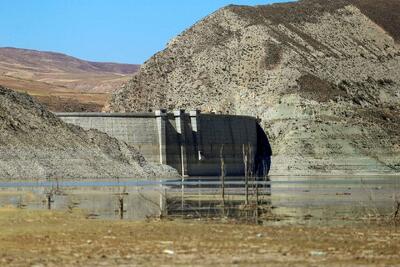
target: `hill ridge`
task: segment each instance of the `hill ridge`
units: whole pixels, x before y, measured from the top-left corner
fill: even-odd
[[[129,80],[130,75],[134,74],[138,69],[140,65],[126,64],[121,64],[109,62],[95,62],[82,60],[62,53],[54,52],[47,52],[36,50],[9,47],[5,48],[0,48],[0,84],[19,91],[28,93],[35,97],[53,111],[100,111],[103,107],[112,90]]]
[[[86,60],[75,57],[64,53],[51,51],[43,51],[39,50],[22,48],[10,47],[0,47],[0,56],[3,60],[9,58],[14,59],[19,58],[22,53],[26,54],[28,56],[34,57],[35,60],[41,60],[41,57],[45,58],[49,58],[53,57],[58,58],[62,58],[59,63],[62,65],[68,66],[68,60],[71,61],[81,62],[81,64],[85,64],[85,63],[89,66],[93,67],[93,70],[123,74],[133,74],[138,70],[139,66],[138,64],[131,64],[112,62],[99,62]],[[81,71],[84,71],[88,69],[83,69]],[[15,52],[13,53],[6,53],[8,52]],[[110,66],[115,68],[113,70]],[[76,71],[79,71],[79,67]]]
[[[251,7],[229,6],[218,10],[197,23],[169,42],[166,48],[149,59],[133,77],[131,81],[115,92],[110,102],[110,111],[144,111],[157,108],[197,108],[218,113],[244,114],[260,117],[271,142],[274,153],[272,174],[314,174],[391,173],[400,171],[400,130],[397,126],[400,122],[400,48],[397,29],[390,28],[399,21],[400,1],[394,0],[377,1],[363,0],[307,0],[298,2]]]

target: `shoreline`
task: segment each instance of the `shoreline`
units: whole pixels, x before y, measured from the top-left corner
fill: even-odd
[[[123,183],[129,182],[148,183],[149,185],[162,183],[168,181],[177,181],[182,180],[182,177],[176,176],[178,177],[152,178],[119,178],[112,179],[108,178],[100,179],[96,179],[64,178],[66,179],[61,178],[57,179],[57,178],[46,179],[42,178],[34,179],[0,179],[0,189],[2,184],[34,183],[53,183],[57,184],[57,182],[62,183],[97,183],[105,183],[110,182],[114,183],[118,182]],[[285,178],[294,180],[301,179],[305,179],[309,178],[314,179],[320,178],[321,179],[357,179],[365,177],[369,179],[374,178],[380,179],[381,178],[400,178],[400,173],[388,174],[378,174],[372,173],[370,174],[348,175],[344,174],[336,175],[317,175],[319,174],[311,175],[269,175],[268,177],[271,182],[280,180]],[[218,176],[195,176],[191,177],[184,177],[183,180],[185,181],[196,180],[217,180],[221,178]],[[237,176],[229,176],[224,178],[227,180],[240,180],[245,177]]]

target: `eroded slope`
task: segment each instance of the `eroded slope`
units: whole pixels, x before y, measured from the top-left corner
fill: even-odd
[[[270,138],[274,153],[272,174],[360,173],[391,173],[400,171],[400,104],[400,50],[399,41],[400,2],[396,0],[375,1],[349,0],[332,1],[322,0],[309,0],[295,3],[253,7],[229,6],[210,15],[171,41],[165,50],[150,58],[128,84],[114,94],[109,108],[114,111],[134,111],[158,108],[194,108],[221,113],[246,114],[262,118],[264,127]]]
[[[137,150],[105,134],[95,130],[85,131],[80,128],[63,122],[28,95],[15,92],[0,86],[0,180],[53,179],[96,179],[119,178],[131,178],[138,179],[168,175],[169,169],[168,167],[149,164]]]

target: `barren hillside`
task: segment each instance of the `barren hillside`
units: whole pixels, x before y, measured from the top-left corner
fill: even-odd
[[[89,62],[58,53],[12,48],[0,48],[0,84],[14,89],[19,91],[26,92],[34,96],[41,102],[54,111],[100,111],[113,89],[128,81],[130,76],[138,70],[139,66],[135,65],[110,63]]]
[[[136,179],[169,175],[170,168],[148,163],[136,149],[105,134],[94,130],[86,131],[78,127],[64,123],[40,104],[27,94],[18,93],[0,86],[0,180],[55,179],[91,179],[132,178]]]
[[[137,111],[164,107],[169,108],[199,108],[205,111],[259,116],[270,139],[274,153],[271,174],[334,174],[395,173],[400,171],[400,30],[400,0],[305,0],[301,2],[254,7],[242,6],[228,6],[210,15],[169,42],[165,50],[155,55],[146,62],[130,82],[114,93],[110,106],[111,111]]]

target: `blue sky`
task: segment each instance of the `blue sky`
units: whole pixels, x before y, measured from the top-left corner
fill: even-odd
[[[221,7],[229,4],[252,5],[266,4],[274,2],[287,2],[278,0],[146,0],[139,1],[135,0],[0,0],[0,47],[8,46],[41,50],[62,52],[80,58],[95,61],[108,61],[128,63],[142,63],[156,52],[163,49],[168,41],[200,19]]]

